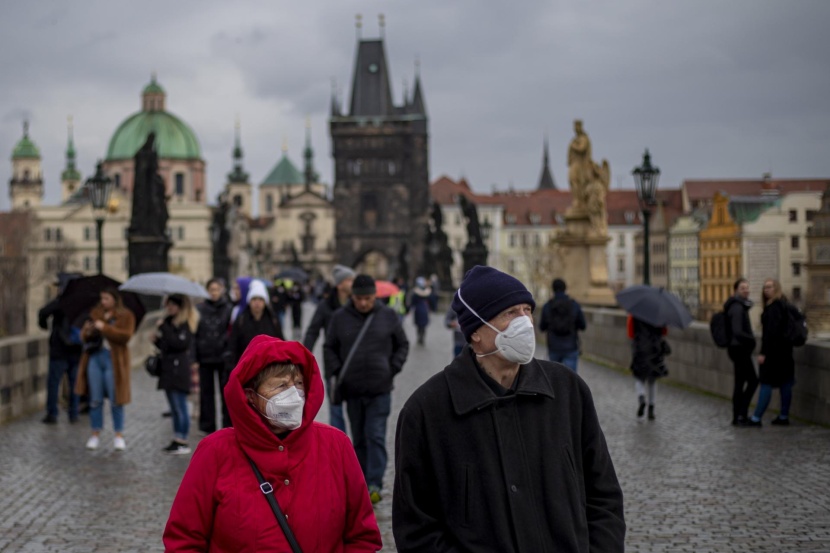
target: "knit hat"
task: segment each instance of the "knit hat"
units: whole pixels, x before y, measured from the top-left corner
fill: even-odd
[[[355,276],[355,272],[351,269],[343,265],[335,265],[332,271],[332,275],[335,286],[337,286],[345,280],[351,278],[352,280]]]
[[[458,316],[458,321],[465,338],[469,344],[471,335],[485,323],[481,321],[489,321],[504,310],[516,305],[526,303],[534,310],[536,305],[532,295],[522,283],[514,277],[491,267],[477,265],[468,271],[454,297],[451,306]],[[477,313],[478,317],[470,309]]]
[[[253,298],[260,298],[265,300],[266,304],[270,303],[269,300],[269,295],[266,287],[264,283],[260,280],[251,280],[248,290],[247,298],[246,299],[246,303],[250,303]]]
[[[371,295],[376,294],[376,287],[374,279],[371,276],[363,274],[358,274],[355,278],[352,285],[352,295],[358,296]]]

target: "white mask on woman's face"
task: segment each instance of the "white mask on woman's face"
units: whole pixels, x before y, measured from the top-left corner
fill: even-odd
[[[536,347],[536,338],[533,323],[530,317],[525,315],[514,318],[504,331],[500,331],[482,318],[462,299],[459,288],[458,294],[459,300],[478,318],[497,333],[495,340],[496,350],[483,354],[476,353],[477,357],[483,357],[498,353],[507,361],[520,364],[525,364],[533,360]]]
[[[285,430],[293,430],[301,426],[305,399],[304,391],[298,390],[295,385],[291,387],[270,398],[266,398],[258,393],[256,395],[266,401],[265,413],[262,413],[272,426],[278,429]]]

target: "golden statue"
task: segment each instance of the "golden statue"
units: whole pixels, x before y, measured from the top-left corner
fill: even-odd
[[[589,137],[584,131],[582,121],[577,119],[574,123],[575,136],[570,143],[568,153],[568,174],[572,197],[572,203],[568,212],[572,215],[589,215],[592,230],[599,234],[603,235],[607,233],[606,198],[610,182],[610,168],[607,160],[603,160],[601,166],[592,161],[591,143]]]

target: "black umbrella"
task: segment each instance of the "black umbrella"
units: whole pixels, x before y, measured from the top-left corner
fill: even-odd
[[[619,305],[634,317],[651,325],[660,327],[667,326],[682,328],[689,326],[693,319],[685,305],[680,301],[678,297],[662,288],[643,285],[635,285],[619,292],[616,296]]]
[[[302,269],[298,267],[290,267],[283,270],[276,275],[275,274],[274,280],[284,279],[288,279],[294,281],[300,282],[304,282],[308,280],[309,276],[307,272]]]
[[[70,281],[58,299],[60,307],[69,321],[76,323],[78,318],[100,302],[100,292],[109,289],[118,289],[120,282],[105,275],[100,274],[91,276],[77,278]],[[131,310],[135,317],[137,327],[145,315],[146,310],[138,295],[132,292],[118,291],[122,299],[124,306]]]

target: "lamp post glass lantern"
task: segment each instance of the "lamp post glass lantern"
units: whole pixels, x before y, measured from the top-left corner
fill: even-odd
[[[635,167],[632,173],[634,177],[639,201],[643,216],[644,234],[643,245],[644,249],[643,262],[643,283],[650,286],[650,240],[649,221],[651,213],[651,208],[656,202],[656,191],[659,180],[660,172],[659,168],[651,165],[651,158],[647,148],[643,156],[643,161],[641,167]]]
[[[101,161],[98,161],[95,175],[86,180],[86,186],[93,210],[93,215],[96,221],[98,244],[98,252],[97,267],[99,275],[103,273],[103,225],[105,218],[110,196],[112,189],[112,179],[104,173]]]

